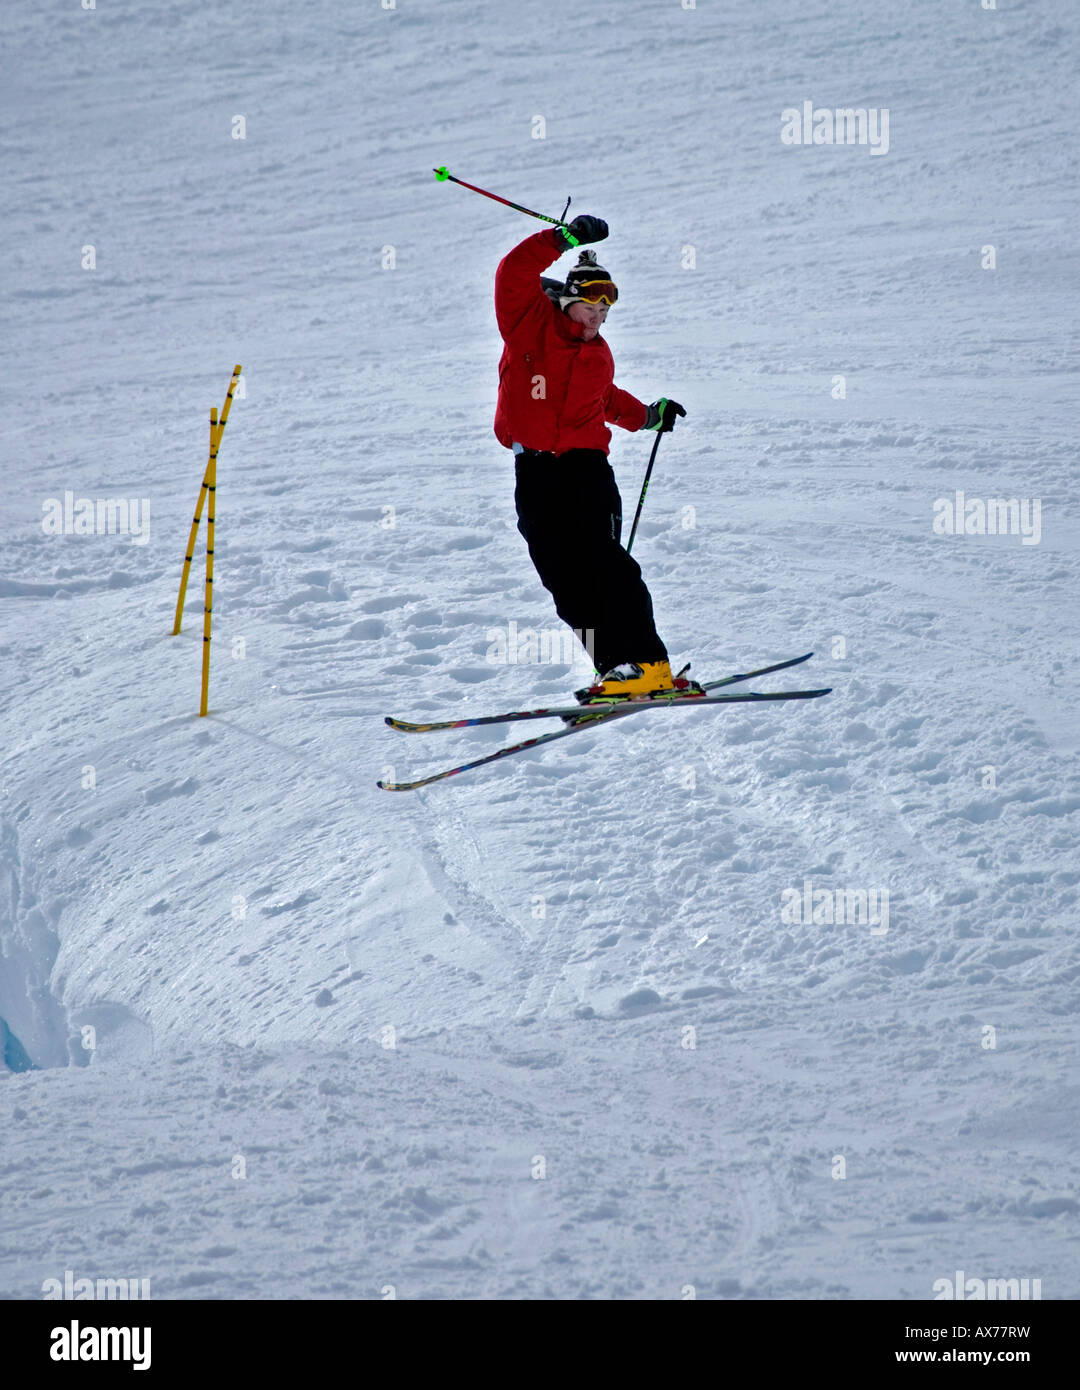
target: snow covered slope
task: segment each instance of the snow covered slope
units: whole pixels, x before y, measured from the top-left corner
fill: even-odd
[[[111,2],[92,11],[8,5],[0,20],[6,63],[0,144],[6,265],[0,643],[2,693],[0,1295],[29,1299],[62,1270],[147,1276],[160,1296],[481,1296],[922,1297],[953,1271],[1043,1279],[1043,1297],[1077,1297],[1077,833],[1076,195],[1070,132],[1080,17],[1052,1],[970,5],[680,4],[399,0],[395,6]],[[499,633],[557,627],[514,524],[512,460],[491,435],[499,349],[490,286],[498,258],[540,224],[431,176],[443,162],[462,177],[556,216],[567,199],[611,224],[603,255],[622,292],[605,328],[621,385],[647,401],[670,394],[689,414],[661,447],[636,546],[671,655],[704,679],[816,648],[815,660],[767,686],[833,685],[821,702],[648,714],[408,795],[374,786],[496,749],[504,729],[403,737],[381,718],[465,715],[561,701],[587,671],[561,663],[491,661]],[[201,537],[181,637],[169,635],[184,546],[206,458],[208,409],[221,405],[234,361],[245,368],[219,459],[211,716],[200,720]],[[803,105],[889,110],[889,147],[783,144],[781,112]],[[42,515],[67,495],[149,505],[149,535],[46,535]],[[955,494],[1028,502],[1028,536],[934,533]],[[652,438],[615,431],[611,456],[631,513]],[[242,1207],[279,1208],[270,1227]],[[865,899],[877,922],[846,917]]]

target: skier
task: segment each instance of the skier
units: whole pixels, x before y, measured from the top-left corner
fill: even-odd
[[[504,346],[499,365],[499,387],[494,431],[501,444],[515,453],[517,524],[541,581],[553,596],[557,612],[588,648],[600,681],[574,694],[581,703],[625,699],[663,690],[701,692],[698,683],[672,674],[668,653],[655,628],[651,597],[638,564],[621,545],[622,499],[607,457],[611,434],[606,421],[628,430],[670,431],[685,408],[663,397],[648,406],[614,384],[614,358],[600,330],[619,292],[592,250],[582,252],[563,284],[540,275],[568,249],[608,237],[606,222],[584,214],[565,227],[551,227],[529,236],[502,259],[495,276],[495,310]]]

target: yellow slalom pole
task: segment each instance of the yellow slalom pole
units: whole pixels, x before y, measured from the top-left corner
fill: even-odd
[[[232,377],[227,393],[226,400],[221,415],[219,426],[219,435],[224,430],[232,403],[234,391],[242,371],[241,364],[235,364]]]
[[[208,464],[194,514],[185,555],[172,635],[178,635],[180,631],[190,568],[203,508],[207,492],[207,482],[209,475],[209,462]],[[241,364],[235,365],[218,427],[218,444],[228,418],[235,388],[242,370]],[[212,427],[211,450],[214,453],[216,447]]]
[[[216,477],[216,460],[223,426],[218,426],[218,415],[216,407],[211,410],[211,448],[204,487],[209,498],[207,517],[207,538],[202,673],[202,684],[200,716],[205,716],[208,711],[208,693],[211,628],[214,541]]]
[[[190,568],[203,508],[207,492],[207,481],[209,474],[209,463],[201,487],[192,523],[185,555],[180,586],[176,608],[172,635],[178,635],[180,631]],[[211,438],[211,451],[214,447],[213,432]]]

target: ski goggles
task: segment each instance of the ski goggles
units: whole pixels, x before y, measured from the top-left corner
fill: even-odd
[[[577,282],[575,298],[588,303],[614,305],[618,297],[618,290],[614,283],[608,279],[593,280]]]

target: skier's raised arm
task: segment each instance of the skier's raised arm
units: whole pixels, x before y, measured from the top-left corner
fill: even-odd
[[[566,245],[557,227],[536,232],[520,243],[500,261],[495,274],[495,311],[500,334],[507,343],[530,315],[551,313],[540,283],[539,275],[563,254]]]

